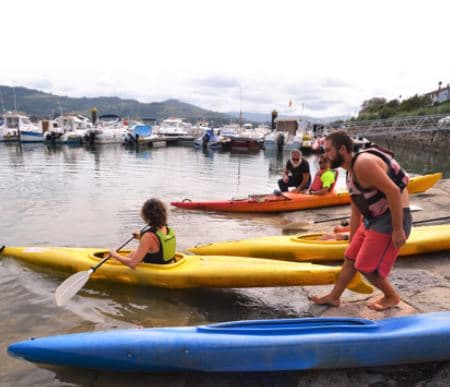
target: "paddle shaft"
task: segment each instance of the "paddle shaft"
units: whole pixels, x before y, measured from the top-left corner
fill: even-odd
[[[107,253],[109,254],[104,258],[97,264],[91,267],[92,273],[94,272],[102,265],[112,257],[111,254]],[[117,250],[118,251],[119,251],[124,247],[133,239],[134,239],[134,236],[133,236],[130,238],[120,246]]]
[[[317,220],[313,222],[314,224],[330,222],[332,221],[345,220],[349,218],[349,215],[345,215],[347,216],[336,217],[334,218],[330,218],[319,220]]]
[[[334,221],[350,219],[348,215],[345,216],[342,216],[333,218],[329,218],[325,219],[317,220],[313,222],[314,224],[323,223]],[[421,211],[422,209],[421,207],[415,206],[416,207],[411,206],[411,212]],[[448,218],[447,216],[446,218]],[[439,220],[441,220],[440,218]]]
[[[415,225],[425,223],[437,221],[446,220],[450,219],[450,216],[443,216],[445,217],[440,217],[427,219],[418,221],[414,221],[413,224]]]
[[[111,258],[111,254],[109,254],[104,258],[97,264],[91,267],[90,270],[92,270],[91,274],[92,273],[93,273],[102,265]],[[115,250],[119,251],[124,247],[132,240],[136,237],[134,235],[126,241],[122,243],[120,247]],[[140,234],[147,230],[147,228],[150,226],[146,225],[140,230]]]

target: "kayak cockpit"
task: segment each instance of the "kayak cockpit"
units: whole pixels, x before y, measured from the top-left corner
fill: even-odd
[[[165,267],[172,267],[179,264],[184,262],[185,255],[177,252],[171,263],[163,264],[141,263],[137,266],[154,266],[162,268]],[[100,261],[110,255],[108,250],[98,250],[89,255],[89,258],[96,261]],[[114,259],[110,259],[106,264],[114,264],[123,265]],[[128,255],[132,250],[121,250],[119,253],[124,256]]]
[[[319,239],[325,234],[319,233],[315,234],[304,234],[292,236],[291,239],[292,242],[302,243],[319,244],[324,244],[328,245],[332,244],[337,245],[347,245],[348,241],[344,240],[326,239]]]
[[[287,319],[265,320],[241,321],[225,323],[212,324],[198,327],[196,330],[207,333],[240,334],[260,334],[267,335],[272,333],[276,335],[284,334],[288,335],[293,334],[313,334],[326,332],[335,333],[343,331],[347,332],[350,331],[358,332],[366,330],[372,330],[378,327],[377,323],[370,320],[358,318],[353,318],[338,317],[334,318],[307,318]]]

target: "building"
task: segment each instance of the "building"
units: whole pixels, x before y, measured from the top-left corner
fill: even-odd
[[[439,85],[438,89],[428,93],[424,94],[424,96],[428,96],[431,100],[432,101],[432,105],[439,104],[447,101],[450,100],[450,84],[447,84],[447,86],[443,88]]]
[[[275,131],[281,131],[288,132],[294,136],[299,128],[303,130],[310,128],[310,122],[298,116],[286,116],[284,117],[277,117],[275,120]]]

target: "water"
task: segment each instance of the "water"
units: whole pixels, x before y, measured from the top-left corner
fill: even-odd
[[[187,147],[129,150],[117,145],[109,145],[92,149],[62,146],[0,144],[0,214],[1,244],[35,246],[43,245],[116,247],[129,237],[131,231],[142,227],[139,211],[142,204],[148,197],[159,197],[167,203],[186,198],[197,200],[223,199],[273,191],[290,153],[276,154],[262,151],[250,154],[236,153],[203,152]],[[62,309],[55,306],[53,299],[54,290],[69,275],[32,266],[4,257],[0,262],[0,325],[1,329],[0,378],[2,385],[109,385],[143,384],[174,385],[194,380],[196,384],[217,381],[230,384],[295,384],[296,373],[284,373],[261,376],[257,374],[203,376],[186,374],[176,375],[121,375],[38,366],[8,357],[5,350],[8,343],[34,336],[114,328],[191,325],[232,320],[307,316],[309,304],[301,288],[191,290],[185,291],[90,283]],[[283,225],[294,221],[309,220],[345,213],[346,208],[331,208],[285,214],[265,215],[201,213],[170,209],[169,223],[176,228],[179,252],[195,244],[220,240],[280,234]],[[398,158],[413,173],[425,173],[443,170],[448,177],[450,170],[448,160],[426,154],[408,153],[401,151]],[[317,165],[317,155],[308,157],[314,173]],[[343,172],[338,185],[343,186]]]

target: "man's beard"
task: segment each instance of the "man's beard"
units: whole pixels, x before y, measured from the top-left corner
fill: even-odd
[[[330,160],[332,170],[333,169],[337,169],[335,168],[341,167],[344,162],[344,159],[342,155],[338,153],[334,159],[332,160]]]

